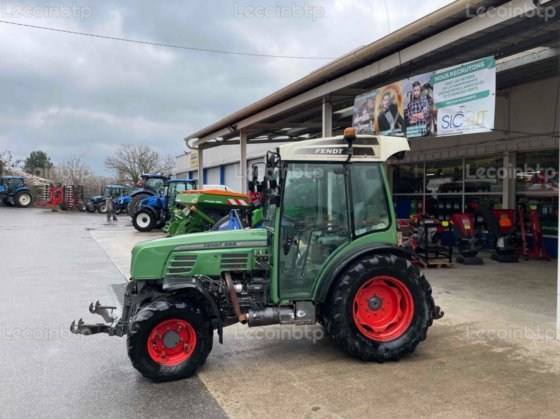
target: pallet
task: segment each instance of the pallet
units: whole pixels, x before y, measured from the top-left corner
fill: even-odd
[[[438,268],[436,269],[443,268],[452,268],[456,265],[452,262],[449,262],[449,259],[445,258],[441,258],[437,259],[429,259],[427,262],[426,267],[429,268]]]

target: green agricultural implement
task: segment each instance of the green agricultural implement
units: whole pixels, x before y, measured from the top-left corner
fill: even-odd
[[[356,136],[353,129],[347,129],[344,136],[294,142],[267,154],[265,179],[253,187],[263,195],[264,227],[188,234],[139,243],[132,250],[131,277],[125,292],[121,316],[116,317],[114,308],[92,303],[89,312],[103,316],[105,323],[85,324],[81,319],[70,326],[72,333],[88,335],[102,333],[114,336],[127,336],[128,355],[136,369],[154,381],[167,381],[190,377],[203,365],[212,348],[214,331],[222,344],[224,327],[238,323],[253,327],[277,324],[298,326],[322,324],[343,351],[361,360],[382,362],[399,359],[412,351],[424,340],[433,321],[444,315],[434,303],[430,285],[418,267],[410,262],[411,254],[397,246],[397,226],[385,166],[386,159],[401,156],[410,148],[405,138],[377,136]]]
[[[252,207],[250,198],[246,195],[228,191],[214,190],[195,190],[191,191],[184,191],[177,196],[171,218],[163,230],[170,236],[187,234],[206,231],[211,229],[223,219],[227,217],[231,210],[236,210],[243,216],[250,211]]]

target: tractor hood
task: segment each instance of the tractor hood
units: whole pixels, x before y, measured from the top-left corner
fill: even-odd
[[[131,274],[132,280],[152,280],[161,279],[170,273],[182,276],[203,275],[213,275],[220,274],[220,266],[225,266],[224,264],[220,265],[221,256],[225,254],[235,254],[237,259],[240,254],[247,255],[247,267],[254,259],[254,251],[262,252],[267,246],[267,231],[263,229],[245,229],[243,230],[215,231],[189,234],[166,238],[162,238],[139,243],[132,249]],[[189,269],[185,268],[189,264]]]

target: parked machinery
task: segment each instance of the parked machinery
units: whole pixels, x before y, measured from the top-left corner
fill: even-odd
[[[83,186],[79,185],[68,185],[57,184],[48,186],[47,185],[40,187],[40,192],[34,206],[38,207],[48,207],[54,209],[70,210],[75,209],[81,211],[85,211],[86,207],[84,201]]]
[[[107,185],[102,188],[100,195],[90,197],[86,205],[86,210],[89,212],[93,212],[106,213],[107,210],[106,203],[107,198],[112,197],[110,198],[116,199],[120,197],[128,195],[129,191],[129,187],[118,185]]]
[[[516,233],[515,228],[514,211],[505,209],[502,210],[498,209],[493,210],[487,207],[477,207],[474,214],[477,224],[485,226],[492,239],[492,245],[493,249],[491,257],[495,260],[502,263],[515,263],[519,260],[518,255],[520,248],[519,243],[519,239]]]
[[[477,256],[478,252],[482,249],[482,242],[476,235],[474,229],[474,215],[467,213],[459,213],[451,215],[450,221],[457,240],[457,248],[460,254],[456,259],[457,262],[467,265],[479,265],[483,264],[483,259]]]
[[[170,220],[164,229],[169,236],[173,236],[190,233],[210,230],[215,224],[223,222],[224,217],[227,217],[233,209],[238,210],[238,216],[246,219],[247,214],[252,210],[252,206],[251,201],[248,195],[229,191],[215,190],[208,190],[196,190],[186,191],[179,194],[176,199],[176,207],[173,212]]]
[[[537,205],[531,205],[529,209],[529,225],[531,229],[532,240],[530,246],[528,245],[526,224],[525,223],[525,212],[523,207],[521,205],[518,209],[522,242],[522,252],[525,260],[534,259],[551,261],[551,257],[546,250],[544,244],[544,237],[542,232]]]
[[[191,179],[175,179],[168,180],[164,190],[164,195],[148,197],[144,199],[137,205],[137,209],[132,218],[133,225],[139,232],[145,232],[164,227],[166,223],[170,218],[172,209],[175,207],[176,199],[179,193],[196,188],[197,182]]]
[[[25,184],[25,179],[20,176],[4,176],[0,178],[0,204],[3,204],[7,206],[15,206],[23,208],[26,208],[31,206],[33,202],[33,196],[30,189]]]
[[[140,181],[138,182],[137,187],[130,195],[131,198],[127,207],[127,212],[131,218],[137,212],[139,203],[146,198],[155,196],[159,196],[164,193],[165,186],[169,180],[169,176],[157,174],[143,174]]]

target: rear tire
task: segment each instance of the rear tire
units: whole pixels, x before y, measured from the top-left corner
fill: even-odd
[[[142,194],[135,195],[131,200],[128,205],[127,210],[128,216],[133,217],[137,210],[136,206],[140,203],[139,202],[148,197],[152,196],[152,195],[145,193],[140,193]]]
[[[156,227],[156,218],[153,212],[149,209],[144,208],[136,212],[132,218],[132,223],[135,229],[140,232],[148,232],[152,230]]]
[[[144,376],[156,382],[172,381],[191,377],[205,362],[207,357],[211,351],[213,343],[213,330],[207,314],[196,306],[184,301],[168,299],[161,299],[153,302],[140,310],[133,319],[128,335],[127,341],[128,355],[134,367]]]
[[[32,197],[30,193],[25,191],[16,194],[14,198],[14,201],[17,207],[23,208],[27,208],[31,206],[32,202]]]
[[[413,352],[418,344],[426,338],[428,329],[433,323],[434,303],[431,293],[431,287],[420,270],[406,259],[389,254],[367,255],[351,263],[342,272],[334,284],[325,308],[325,326],[342,350],[361,360],[381,362],[400,359],[406,353]]]

